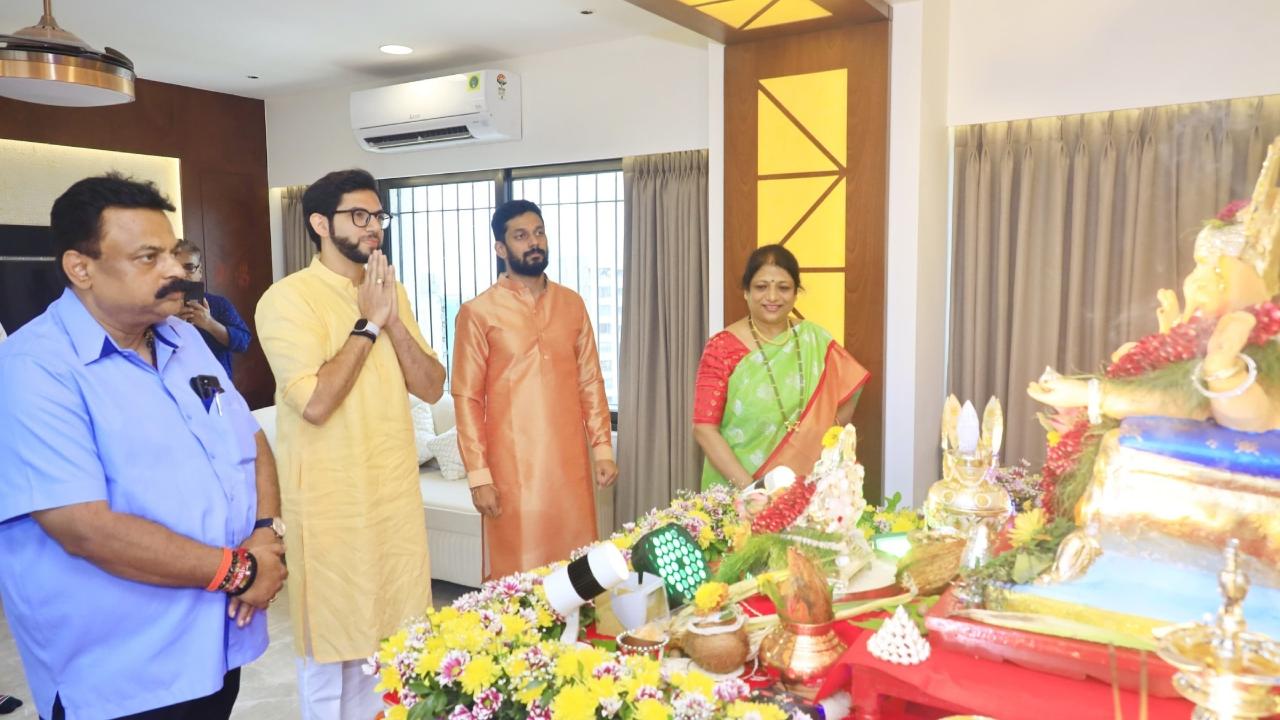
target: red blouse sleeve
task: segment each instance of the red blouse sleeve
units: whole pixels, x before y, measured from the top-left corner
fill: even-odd
[[[719,426],[722,420],[727,398],[727,389],[729,378],[738,363],[748,354],[749,350],[738,338],[728,331],[722,331],[711,338],[706,345],[696,374],[693,420],[693,424],[709,424]]]

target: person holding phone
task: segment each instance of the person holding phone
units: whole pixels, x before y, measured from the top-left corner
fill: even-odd
[[[228,378],[233,378],[232,365],[232,353],[244,353],[250,345],[252,333],[228,299],[203,289],[186,291],[183,306],[176,316],[195,326],[216,358],[226,371]],[[184,270],[189,281],[204,282],[202,253],[199,247],[186,240],[180,240],[173,252]]]

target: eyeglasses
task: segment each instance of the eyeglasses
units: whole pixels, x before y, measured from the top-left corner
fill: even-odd
[[[183,263],[182,266],[185,272],[189,274],[198,271],[202,266],[198,263]]]
[[[362,208],[351,208],[353,209],[335,210],[335,214],[344,213],[350,213],[352,222],[357,227],[362,228],[366,228],[371,218],[376,217],[381,228],[385,229],[389,227],[394,216],[390,213],[386,211],[379,211],[375,213]]]

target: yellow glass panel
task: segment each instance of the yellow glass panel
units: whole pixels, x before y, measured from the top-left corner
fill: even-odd
[[[829,171],[835,173],[838,168],[820,150],[764,93],[758,91],[758,174],[763,176],[784,173]]]
[[[735,28],[739,28],[749,20],[768,4],[770,0],[729,0],[723,2],[701,6],[696,9]]]
[[[831,12],[811,0],[780,0],[776,4],[749,25],[746,29],[756,29],[770,26],[779,25],[830,16]]]
[[[834,183],[834,177],[806,178],[758,181],[757,200],[757,246],[779,242],[814,204],[824,191]]]
[[[761,84],[842,164],[846,163],[847,145],[847,116],[848,76],[847,69],[841,69],[761,80]]]
[[[816,273],[812,272],[802,273],[801,280],[805,290],[798,295],[795,308],[806,319],[816,323],[826,329],[838,343],[844,344],[845,316],[845,278],[843,272]]]
[[[822,202],[816,211],[804,221],[794,235],[787,241],[786,246],[796,257],[802,267],[828,267],[843,268],[845,263],[846,198],[845,182],[842,178],[836,187]]]

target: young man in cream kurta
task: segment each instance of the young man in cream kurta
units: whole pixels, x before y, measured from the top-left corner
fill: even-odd
[[[258,335],[275,376],[278,413],[276,445],[292,584],[288,589],[298,662],[303,720],[369,720],[381,709],[375,678],[362,675],[360,664],[408,618],[430,609],[431,578],[408,393],[432,403],[441,397],[445,371],[423,339],[404,291],[379,248],[390,217],[383,209],[371,175],[356,170],[331,173],[309,187],[302,200],[308,233],[321,250],[310,266],[279,281],[264,294],[256,313]]]

